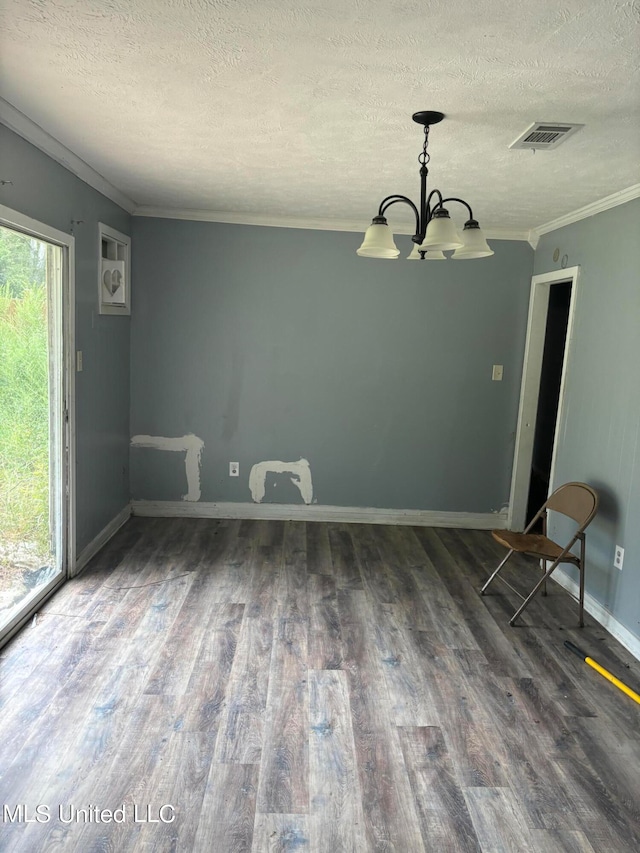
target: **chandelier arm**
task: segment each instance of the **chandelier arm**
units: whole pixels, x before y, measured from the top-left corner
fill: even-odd
[[[472,210],[470,206],[467,202],[462,199],[454,197],[449,197],[451,198],[442,199],[436,207],[440,207],[447,203],[451,201],[457,202],[465,206],[469,212],[469,219],[474,219],[473,215]]]
[[[427,213],[428,215],[428,219],[430,219],[432,213],[437,207],[441,206],[443,202],[443,198],[441,192],[437,189],[435,189],[430,192],[426,202]],[[431,200],[433,196],[437,196],[439,200],[437,204],[431,209]]]
[[[410,206],[414,212],[416,220],[416,235],[419,235],[420,231],[420,214],[415,204],[407,197],[402,195],[396,194],[385,198],[380,204],[378,216],[383,216],[388,208],[392,205],[398,202],[403,202]]]

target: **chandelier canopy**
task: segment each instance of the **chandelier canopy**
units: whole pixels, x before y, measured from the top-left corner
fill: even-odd
[[[365,234],[363,242],[357,252],[358,256],[375,258],[396,259],[400,254],[385,215],[388,208],[399,202],[409,205],[415,214],[416,231],[412,238],[414,245],[408,260],[446,260],[445,251],[452,251],[453,259],[469,259],[486,257],[495,254],[487,243],[469,204],[462,199],[453,197],[445,198],[437,188],[427,194],[428,164],[430,160],[428,150],[429,130],[431,125],[439,123],[444,117],[443,113],[432,111],[419,111],[412,116],[414,121],[424,126],[424,138],[423,149],[419,156],[421,192],[419,209],[407,196],[395,194],[386,197],[380,204],[378,212]],[[452,202],[463,205],[468,210],[468,217],[460,236],[445,205]]]

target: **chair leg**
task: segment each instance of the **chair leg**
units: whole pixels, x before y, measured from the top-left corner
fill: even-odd
[[[481,595],[484,595],[486,590],[493,581],[497,576],[503,567],[514,552],[514,550],[510,549],[505,557],[484,585],[481,590]]]
[[[524,610],[540,588],[543,585],[560,563],[558,558],[545,573],[532,590],[518,610],[514,614],[510,620],[510,625],[513,626],[517,618]]]
[[[585,561],[586,543],[584,535],[580,537],[580,559],[578,567],[579,569],[579,580],[580,584],[579,599],[579,627],[584,627],[584,599],[585,577]]]
[[[542,517],[542,532],[544,536],[547,536],[547,512],[545,511]],[[540,563],[540,567],[543,574],[546,574],[547,561],[541,558]],[[542,587],[542,595],[545,596],[547,595],[547,588],[546,577],[545,581]]]

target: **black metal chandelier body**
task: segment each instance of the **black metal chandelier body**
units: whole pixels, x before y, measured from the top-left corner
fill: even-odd
[[[364,241],[358,252],[360,256],[392,259],[398,257],[399,251],[395,245],[385,214],[394,204],[401,203],[408,205],[414,213],[416,228],[412,240],[415,246],[410,259],[445,259],[443,251],[454,250],[453,258],[474,258],[492,255],[492,251],[486,242],[469,204],[463,199],[455,197],[444,198],[440,190],[436,189],[427,194],[428,165],[430,158],[428,147],[430,126],[442,121],[444,114],[436,111],[422,111],[414,113],[412,119],[425,127],[423,149],[418,158],[420,165],[420,202],[418,207],[406,196],[396,193],[381,200],[378,211],[365,235]],[[462,238],[458,234],[445,205],[453,201],[464,206],[468,212]]]

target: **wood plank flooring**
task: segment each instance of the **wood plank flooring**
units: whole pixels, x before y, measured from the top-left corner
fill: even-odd
[[[640,664],[589,617],[583,630],[577,629],[577,606],[559,586],[550,583],[550,596],[534,600],[517,629],[507,624],[517,602],[497,583],[485,598],[478,590],[503,553],[487,532],[322,523],[133,518],[79,577],[68,583],[0,654],[0,851],[104,853],[191,851],[274,853],[424,853],[573,852],[626,853],[640,850],[640,708],[565,649],[563,640],[570,639],[639,691]],[[510,579],[517,586],[535,578],[536,566],[520,558]]]

